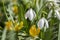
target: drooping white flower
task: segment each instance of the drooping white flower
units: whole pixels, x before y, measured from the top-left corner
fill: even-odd
[[[60,14],[58,10],[55,10],[55,15],[60,21]]]
[[[37,25],[39,25],[37,26],[41,28],[39,29],[45,28],[43,27],[48,28],[49,28],[48,22],[44,17],[39,20]]]
[[[59,10],[60,12],[60,7],[59,9],[55,9],[54,12],[55,10],[54,17],[59,19],[60,21],[60,15]],[[53,12],[52,14],[53,10],[51,10],[49,13],[47,18],[53,17],[52,16]]]
[[[27,19],[27,18],[31,21],[32,20],[36,17],[36,13],[35,12],[33,9],[29,9],[26,13],[25,15],[25,19]]]
[[[44,18],[45,23],[45,27],[48,28],[49,28],[48,21],[45,19]]]
[[[39,26],[41,30],[44,26],[44,18],[41,18],[38,23],[38,28]]]
[[[50,10],[52,6],[58,7],[59,6],[58,2],[59,4],[59,0],[47,0],[48,2],[51,1],[53,1],[47,4],[49,5],[47,5]],[[54,4],[54,5],[53,6],[53,4]]]
[[[55,1],[53,0],[46,0],[49,1]]]
[[[60,0],[45,0],[48,1],[53,1],[56,2]]]

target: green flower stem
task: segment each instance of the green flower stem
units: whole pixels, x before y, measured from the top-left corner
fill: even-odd
[[[1,40],[5,40],[6,38],[6,33],[7,31],[5,27],[4,29]]]
[[[40,5],[40,10],[42,8],[43,4],[43,0],[41,0],[39,7]]]
[[[2,0],[3,4],[4,13],[5,13],[7,19],[8,21],[8,15],[7,17],[6,11],[4,5],[4,0]]]
[[[59,29],[58,36],[58,40],[60,40],[60,22],[59,24]]]
[[[12,15],[9,11],[9,14],[11,18],[12,22],[14,22],[14,20]]]
[[[43,0],[41,0],[41,4],[40,5],[42,6],[40,8],[38,13],[38,20],[41,18],[42,11],[45,7],[47,3],[47,2],[46,2],[43,4]],[[42,5],[41,4],[42,4]],[[40,16],[40,17],[39,16]]]

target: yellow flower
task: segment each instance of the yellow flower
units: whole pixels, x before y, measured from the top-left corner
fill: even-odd
[[[13,22],[9,21],[5,23],[5,25],[8,31],[9,30],[10,30],[12,23]]]
[[[32,37],[35,37],[39,34],[40,30],[38,27],[37,30],[35,25],[34,25],[30,28],[29,32]]]
[[[23,25],[23,22],[21,20],[20,25],[16,25],[14,29],[16,31],[20,31],[18,30],[22,29]]]
[[[23,21],[21,21],[20,24],[19,28],[20,30],[23,26]]]
[[[18,9],[17,5],[16,5],[12,7],[13,12],[16,14],[18,13]]]
[[[14,29],[15,31],[19,31],[19,25],[15,25]]]
[[[37,28],[37,36],[40,32],[40,28]]]

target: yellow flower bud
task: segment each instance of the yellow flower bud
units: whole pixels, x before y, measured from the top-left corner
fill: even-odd
[[[15,14],[19,13],[18,12],[18,7],[17,6],[13,6],[12,9]]]

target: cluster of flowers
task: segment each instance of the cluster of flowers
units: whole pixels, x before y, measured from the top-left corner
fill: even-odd
[[[18,12],[18,7],[19,6],[15,5],[11,7],[11,5],[14,3],[11,3],[8,7],[7,11],[9,12],[11,18],[8,18],[9,21],[5,23],[6,25],[7,30],[13,30],[18,31],[24,27],[23,23],[25,23],[23,21],[19,22],[18,21],[18,20],[15,20],[14,22],[13,17],[14,13],[13,15],[14,12],[16,16]],[[37,24],[38,28],[36,28],[36,25],[32,25],[29,30],[29,34],[34,37],[35,37],[36,35],[37,37],[40,32],[40,30],[44,28],[45,32],[48,27],[49,29],[49,24],[47,19],[45,17],[41,17],[43,18],[40,18]],[[25,19],[30,19],[28,20],[33,21],[36,17],[36,13],[31,7],[25,14]],[[60,21],[60,17],[59,10],[55,10],[55,15]],[[50,18],[52,14],[51,15],[52,11],[53,10],[51,10],[48,15],[48,18]],[[53,5],[51,4],[50,4],[51,6]],[[17,17],[15,18],[17,19]],[[16,4],[16,3],[15,2],[15,4]],[[11,20],[12,20],[12,21],[11,22]]]
[[[31,36],[32,36],[34,37],[37,36],[40,33],[40,30],[45,27],[45,28],[49,28],[48,21],[43,17],[38,21],[37,26],[39,27],[36,29],[36,25],[32,25],[30,29],[29,32]],[[11,21],[6,22],[6,28],[7,28],[7,30],[15,30],[15,31],[19,31],[23,27],[23,21],[19,23],[14,22],[14,23]],[[27,11],[25,15],[25,19],[27,19],[28,18],[30,21],[34,20],[35,17],[36,17],[36,14],[35,11],[32,8]],[[16,10],[19,10],[17,9],[17,6],[15,6],[13,7],[13,12],[15,12],[16,13]],[[15,26],[14,28],[13,26]],[[13,24],[14,24],[14,25]]]

